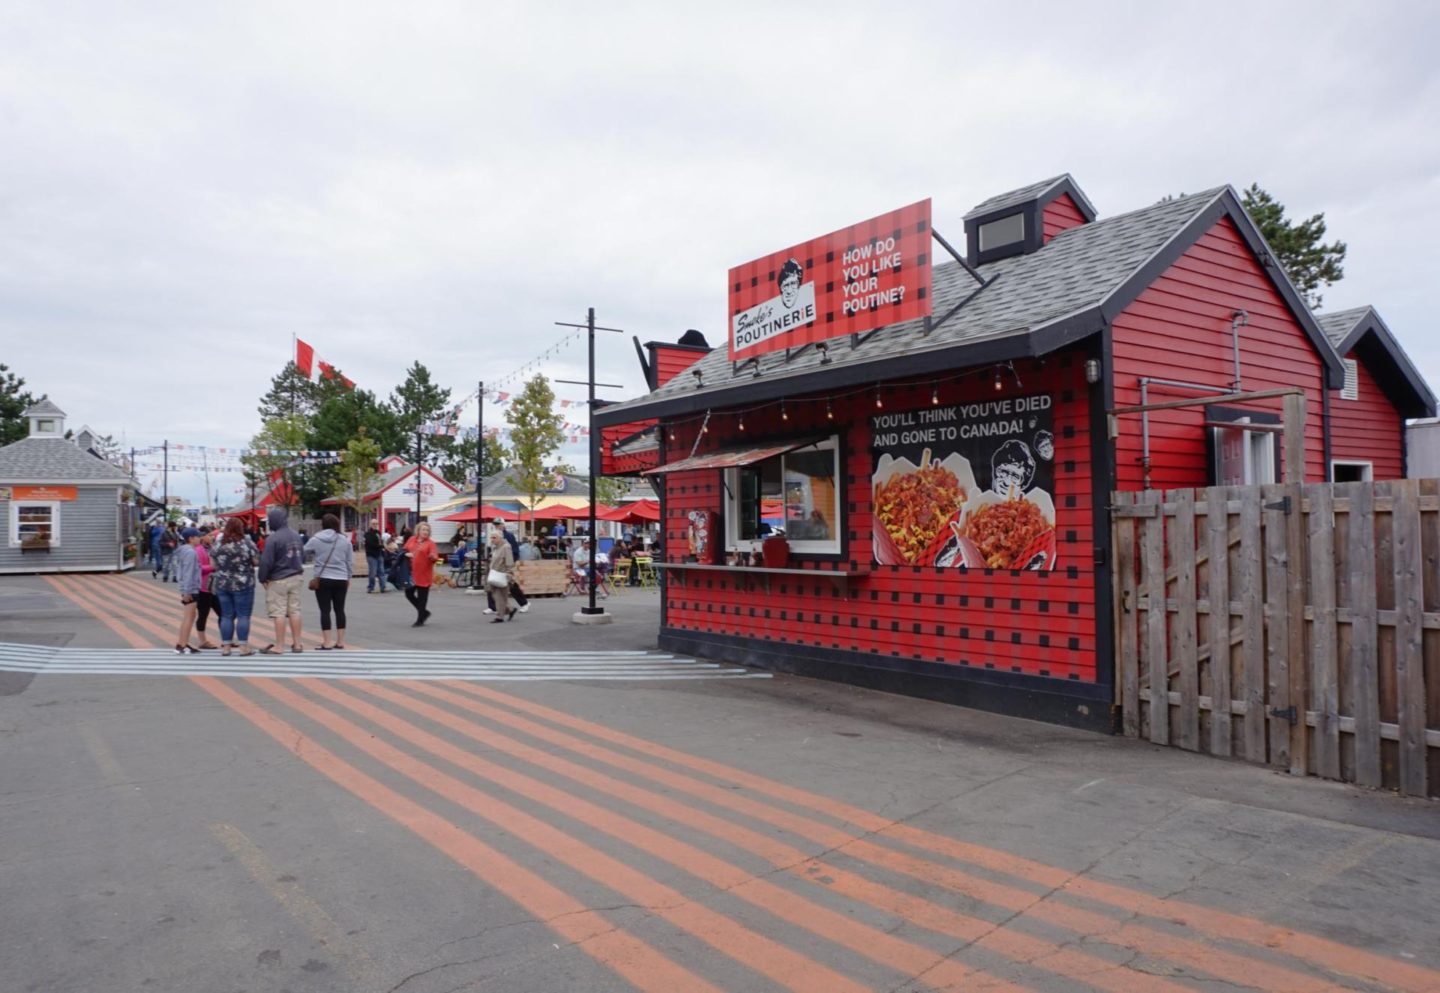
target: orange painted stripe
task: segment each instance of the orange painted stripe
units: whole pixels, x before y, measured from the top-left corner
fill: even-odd
[[[920,926],[968,942],[977,941],[1020,962],[1033,963],[1043,959],[1043,968],[1120,993],[1132,993],[1136,974],[1117,972],[1109,960],[1020,935],[995,934],[996,924],[959,914],[940,904],[920,898],[811,859],[800,850],[745,828],[500,735],[457,715],[374,683],[346,680],[344,685],[400,706],[475,741],[748,850],[804,881],[825,887],[904,918]],[[812,929],[824,913],[810,903],[794,903],[794,897],[783,890],[784,910],[772,886],[761,889],[736,885],[734,868],[728,862],[706,872],[708,854],[680,845],[640,824],[591,805],[557,789],[532,785],[534,781],[486,762],[332,686],[306,679],[302,685],[450,762],[572,816],[697,875],[803,927]],[[884,962],[949,984],[965,978],[943,965],[932,972],[898,958]],[[1188,989],[1158,977],[1145,976],[1143,988],[1183,993]],[[873,957],[873,951],[847,942],[854,951]],[[465,701],[441,690],[436,697]],[[874,939],[856,933],[866,944]]]
[[[474,813],[550,857],[562,861],[580,873],[639,904],[741,964],[798,993],[863,993],[864,987],[837,972],[735,922],[591,846],[477,788],[468,785],[415,758],[270,679],[250,679],[252,685],[324,727],[368,755],[450,801]]]
[[[135,633],[130,629],[112,617],[93,608],[83,595],[74,591],[55,576],[48,575],[43,578],[62,596],[88,612],[108,627],[133,648],[148,648],[153,647],[151,642]]]
[[[65,577],[59,581],[66,584],[66,595],[113,629],[117,624],[128,625],[128,629],[149,633],[154,640],[134,646],[142,648],[173,647],[179,620],[179,605],[177,596],[174,615],[167,619],[159,611],[143,606],[137,606],[123,598],[123,591],[112,591],[106,584],[88,583],[77,577]],[[162,619],[170,622],[162,625]]]
[[[293,727],[213,677],[192,677],[193,682],[274,739],[277,743],[340,786],[416,834],[507,897],[534,917],[642,990],[657,993],[674,993],[679,990],[721,993],[719,989],[638,939],[632,937],[604,917],[470,834],[355,768]]]
[[[140,577],[131,574],[125,577],[114,575],[105,577],[121,585],[127,593],[137,593],[145,597],[161,608],[173,612],[178,627],[178,594],[168,587],[158,587]],[[273,623],[264,612],[264,589],[256,585],[256,604],[260,611],[251,615],[251,642],[269,643],[273,638]],[[321,644],[322,634],[308,629],[302,629],[302,641],[313,644]],[[347,650],[361,648],[347,638]],[[218,641],[218,620],[215,631]]]
[[[1278,951],[1344,975],[1375,981],[1408,993],[1435,993],[1440,990],[1440,972],[1396,961],[1377,954],[1246,917],[1185,902],[1155,897],[1137,890],[1088,879],[1070,871],[983,846],[976,845],[895,822],[852,805],[648,741],[488,687],[448,683],[463,691],[580,731],[586,734],[854,824],[859,829],[1069,894],[1075,894],[1124,911],[1175,921],[1205,934]]]

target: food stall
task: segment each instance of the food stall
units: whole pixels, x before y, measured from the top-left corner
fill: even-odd
[[[1246,402],[1241,392],[1299,387],[1306,401],[1303,441],[1308,478],[1324,479],[1329,448],[1329,394],[1342,384],[1344,368],[1314,317],[1270,257],[1231,187],[1179,197],[1102,221],[1069,175],[992,197],[965,215],[963,253],[934,228],[928,200],[759,258],[729,271],[728,342],[653,382],[649,394],[596,410],[602,440],[654,446],[641,470],[661,495],[662,649],[840,680],[1061,723],[1109,730],[1112,724],[1113,672],[1108,496],[1112,490],[1204,485],[1220,471],[1248,473],[1236,483],[1274,482],[1268,419],[1280,401]],[[1198,395],[1215,403],[1112,419],[1116,407]],[[1234,434],[1257,455],[1241,464],[1220,466],[1220,443]]]

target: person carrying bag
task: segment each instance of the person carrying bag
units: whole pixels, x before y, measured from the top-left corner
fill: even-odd
[[[519,608],[509,605],[509,591],[515,567],[515,558],[509,546],[498,532],[492,532],[490,537],[491,553],[487,578],[487,585],[495,603],[496,616],[491,623],[499,623],[513,619]]]

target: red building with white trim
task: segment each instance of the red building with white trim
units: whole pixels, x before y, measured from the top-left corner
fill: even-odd
[[[1280,398],[1245,402],[1237,394],[1298,386],[1305,396],[1305,479],[1322,480],[1359,431],[1333,410],[1346,370],[1324,329],[1283,274],[1230,187],[1184,196],[1103,220],[1068,174],[992,198],[965,214],[966,251],[929,272],[930,316],[734,360],[723,346],[649,381],[650,394],[596,411],[609,470],[633,471],[636,440],[651,430],[653,478],[661,498],[665,581],[660,636],[664,648],[1083,726],[1111,727],[1113,692],[1108,496],[1110,491],[1278,481]],[[1389,449],[1404,445],[1402,417],[1435,408],[1428,388],[1388,369],[1379,380],[1394,410],[1369,428]],[[782,569],[759,563],[758,542],[785,530],[790,558]],[[1107,419],[1115,408],[1181,399],[1199,402],[1184,408]],[[1376,458],[1376,472],[1398,476],[1403,462]],[[623,467],[611,449],[622,439],[632,447]],[[936,255],[954,250],[933,230]]]

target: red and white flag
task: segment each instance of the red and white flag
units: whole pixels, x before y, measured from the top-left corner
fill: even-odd
[[[295,363],[305,377],[313,382],[320,378],[327,379],[339,378],[347,388],[354,388],[354,382],[337,371],[331,364],[316,358],[314,347],[296,337]]]

